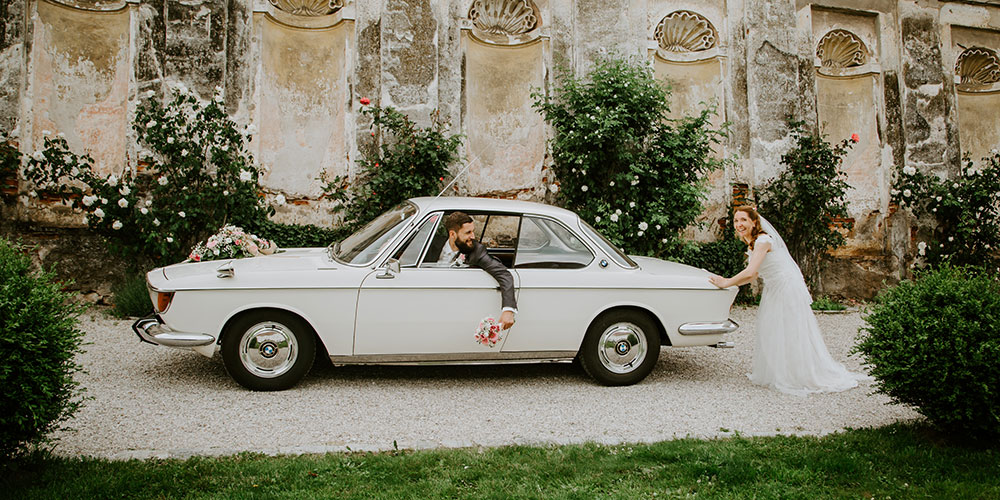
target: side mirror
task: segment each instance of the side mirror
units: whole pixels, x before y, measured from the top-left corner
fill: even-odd
[[[400,271],[400,264],[398,260],[391,257],[386,263],[383,268],[383,272],[376,275],[376,279],[390,279],[394,278],[396,273],[397,275]]]

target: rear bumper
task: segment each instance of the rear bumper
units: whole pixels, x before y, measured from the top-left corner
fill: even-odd
[[[729,318],[725,321],[719,322],[698,322],[684,323],[678,327],[678,332],[682,335],[688,336],[695,335],[710,335],[731,333],[739,328],[739,324]]]
[[[142,342],[171,347],[196,347],[214,344],[216,339],[208,334],[199,333],[175,332],[164,325],[158,316],[152,315],[136,321],[132,326],[134,331]]]

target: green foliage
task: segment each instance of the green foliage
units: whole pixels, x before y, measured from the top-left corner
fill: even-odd
[[[992,154],[984,158],[982,168],[975,168],[972,161],[966,158],[959,175],[953,179],[943,179],[917,171],[914,167],[896,167],[891,200],[920,218],[931,217],[935,221],[929,240],[918,242],[918,264],[932,266],[947,262],[958,265],[983,265],[995,269],[1000,268],[1000,152],[993,150]]]
[[[140,274],[127,277],[112,287],[113,314],[120,318],[145,316],[153,312],[153,307],[146,284],[145,275]]]
[[[341,201],[340,209],[344,212],[343,228],[348,234],[408,198],[436,195],[448,173],[448,167],[459,159],[458,148],[461,143],[461,135],[447,135],[448,124],[440,121],[437,112],[431,115],[431,125],[427,127],[418,127],[405,115],[391,107],[367,106],[369,100],[363,99],[361,113],[372,118],[371,133],[375,140],[381,139],[381,146],[365,149],[358,163],[361,172],[357,180],[351,185],[345,177],[339,176],[324,187],[324,192],[333,199]]]
[[[0,238],[0,351],[0,409],[0,459],[15,456],[45,441],[46,436],[71,417],[81,404],[81,390],[72,376],[81,369],[73,357],[80,352],[84,333],[77,327],[77,318],[84,306],[69,302],[72,294],[61,290],[61,284],[54,281],[54,273],[32,271],[31,260],[22,248]]]
[[[343,227],[332,229],[306,224],[285,224],[274,222],[268,219],[257,219],[244,225],[245,230],[273,241],[281,248],[325,247],[333,242],[338,241],[350,234]]]
[[[829,297],[824,296],[816,299],[812,302],[811,307],[813,310],[820,311],[842,311],[848,308],[842,304]]]
[[[936,269],[917,272],[916,278],[883,291],[866,314],[864,332],[854,350],[863,354],[880,391],[897,403],[911,405],[936,424],[975,436],[1000,437],[1000,283],[996,275],[945,264]]]
[[[703,440],[679,439],[647,444],[481,447],[374,453],[353,452],[271,457],[247,452],[234,456],[116,461],[88,458],[48,458],[25,464],[20,474],[0,476],[0,486],[12,497],[26,500],[48,498],[185,498],[238,499],[253,498],[422,499],[426,498],[513,499],[647,499],[664,498],[757,499],[790,498],[799,499],[882,498],[986,499],[1000,497],[1000,461],[995,450],[961,446],[928,439],[926,427],[896,424],[885,428],[852,430],[822,436],[776,436]]]
[[[804,122],[792,122],[788,123],[796,145],[782,157],[780,162],[786,167],[779,175],[756,193],[760,211],[779,231],[789,250],[807,278],[814,278],[818,270],[818,259],[823,252],[844,244],[845,237],[834,228],[835,219],[848,217],[845,195],[850,186],[846,182],[846,174],[840,171],[839,167],[856,137],[844,140],[834,146],[821,137],[802,130]],[[845,227],[850,230],[851,225],[847,223]]]
[[[715,110],[706,108],[699,115],[678,120],[668,120],[668,92],[653,77],[652,69],[641,61],[617,58],[601,59],[585,79],[578,78],[566,69],[560,70],[552,95],[534,93],[534,105],[553,128],[554,134],[551,144],[554,171],[557,178],[557,201],[572,210],[629,253],[656,256],[663,255],[678,245],[680,231],[691,225],[700,214],[706,193],[705,174],[721,166],[722,162],[712,157],[712,147],[724,133],[712,128],[709,121]]]
[[[25,169],[25,177],[35,188],[59,196],[87,214],[84,219],[91,228],[108,237],[113,249],[127,257],[141,256],[167,263],[183,259],[194,245],[230,221],[262,219],[274,211],[263,204],[259,186],[260,170],[245,146],[249,139],[226,114],[219,95],[206,105],[181,86],[165,105],[150,97],[139,104],[133,126],[140,144],[146,146],[141,158],[148,166],[137,175],[130,170],[104,178],[95,174],[93,159],[86,155],[80,156],[70,151],[63,135],[45,137],[45,149],[33,153]]]

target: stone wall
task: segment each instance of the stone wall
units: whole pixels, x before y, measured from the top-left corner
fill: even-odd
[[[362,97],[401,109],[419,123],[428,123],[434,111],[465,137],[462,153],[474,163],[459,189],[464,193],[540,200],[547,195],[547,127],[531,106],[531,91],[550,89],[557,66],[587,72],[597,57],[610,52],[643,57],[673,89],[672,114],[695,113],[704,102],[718,107],[717,123],[730,122],[730,136],[715,154],[737,159],[730,168],[713,176],[704,229],[690,229],[688,237],[711,239],[734,194],[764,183],[778,174],[780,157],[790,146],[787,118],[802,120],[835,142],[857,132],[862,137],[843,165],[852,188],[849,198],[854,227],[845,247],[833,252],[824,274],[824,293],[869,298],[885,278],[891,281],[905,272],[914,255],[911,234],[916,224],[888,205],[891,166],[908,165],[945,176],[954,174],[964,153],[977,159],[1000,144],[1000,1],[874,0],[326,0],[13,0],[0,3],[0,129],[16,132],[18,148],[29,154],[42,145],[44,131],[64,133],[75,150],[92,154],[106,173],[135,168],[136,146],[130,124],[138,98],[149,90],[162,97],[178,83],[207,98],[221,87],[229,113],[239,124],[257,128],[252,152],[269,169],[263,184],[269,199],[287,198],[275,217],[281,221],[332,224],[331,207],[321,196],[321,178],[354,173],[358,152],[374,146],[356,102]],[[21,196],[3,215],[34,228],[67,225],[60,208]]]

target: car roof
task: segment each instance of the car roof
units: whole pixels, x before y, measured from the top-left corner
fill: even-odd
[[[541,203],[525,201],[490,198],[464,197],[452,197],[422,197],[409,199],[423,211],[443,210],[445,211],[458,210],[474,212],[487,211],[524,213],[549,216],[566,221],[570,221],[578,219],[577,213],[558,207]]]

